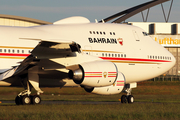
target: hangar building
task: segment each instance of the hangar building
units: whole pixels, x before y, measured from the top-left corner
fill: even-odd
[[[17,16],[9,15],[0,14],[0,25],[11,26],[20,26],[24,27],[31,26],[43,25],[48,24],[53,24],[50,22],[48,22],[40,20],[29,18]]]

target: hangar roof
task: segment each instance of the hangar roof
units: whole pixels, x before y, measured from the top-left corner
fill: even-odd
[[[0,18],[4,18],[8,19],[19,20],[29,22],[38,24],[42,25],[53,24],[50,22],[48,22],[40,20],[30,18],[18,16],[10,15],[0,14]]]

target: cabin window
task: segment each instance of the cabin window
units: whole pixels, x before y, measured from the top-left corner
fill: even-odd
[[[148,33],[144,32],[142,32],[144,36],[148,36]]]
[[[0,52],[2,52],[2,49],[0,49]]]
[[[6,53],[6,49],[4,49],[5,54]]]
[[[90,31],[90,34],[92,34],[92,31]]]
[[[107,33],[103,32],[104,35]]]

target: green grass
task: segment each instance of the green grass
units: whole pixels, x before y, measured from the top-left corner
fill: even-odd
[[[143,82],[138,84],[138,88],[133,89],[133,94],[135,98],[135,103],[131,104],[120,104],[119,99],[122,94],[116,95],[104,96],[87,93],[81,88],[76,87],[68,88],[41,88],[45,93],[41,96],[42,100],[68,101],[102,101],[104,102],[109,101],[113,101],[118,103],[116,104],[84,104],[80,102],[75,103],[73,102],[69,104],[53,104],[39,105],[17,106],[11,103],[10,104],[0,103],[0,119],[10,119],[15,120],[19,119],[24,120],[30,120],[34,119],[41,120],[47,119],[46,120],[58,119],[67,120],[90,120],[94,119],[95,120],[119,120],[123,119],[130,120],[134,119],[135,120],[153,120],[151,119],[157,120],[161,119],[162,120],[171,120],[180,119],[180,82],[153,82]],[[19,92],[23,90],[22,88],[0,88],[0,100],[13,100]]]
[[[21,106],[0,106],[1,109],[0,114],[0,118],[3,119],[17,119],[30,120],[35,119],[42,120],[47,119],[45,120],[52,119],[73,120],[80,120],[78,119],[84,120],[88,120],[95,119],[102,120],[106,119],[111,120],[118,120],[123,119],[130,120],[135,119],[139,120],[164,119],[172,120],[176,119],[180,119],[180,104],[176,104],[168,103],[170,104],[149,103],[136,103],[134,104],[114,104],[106,105],[108,104],[92,105],[84,105],[80,104],[74,105],[41,105]]]

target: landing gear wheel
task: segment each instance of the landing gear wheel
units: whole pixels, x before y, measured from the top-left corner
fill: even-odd
[[[130,95],[127,97],[128,103],[133,103],[134,101],[134,97],[131,95]]]
[[[16,105],[21,105],[22,104],[21,101],[21,96],[16,96],[15,101]]]
[[[122,95],[121,99],[121,103],[127,103],[128,102],[127,97],[126,95]]]
[[[36,96],[32,96],[32,104],[40,104],[41,103],[41,99],[39,95],[34,95]]]
[[[29,105],[31,103],[31,99],[30,96],[26,95],[22,96],[22,99],[21,100],[23,105]]]

